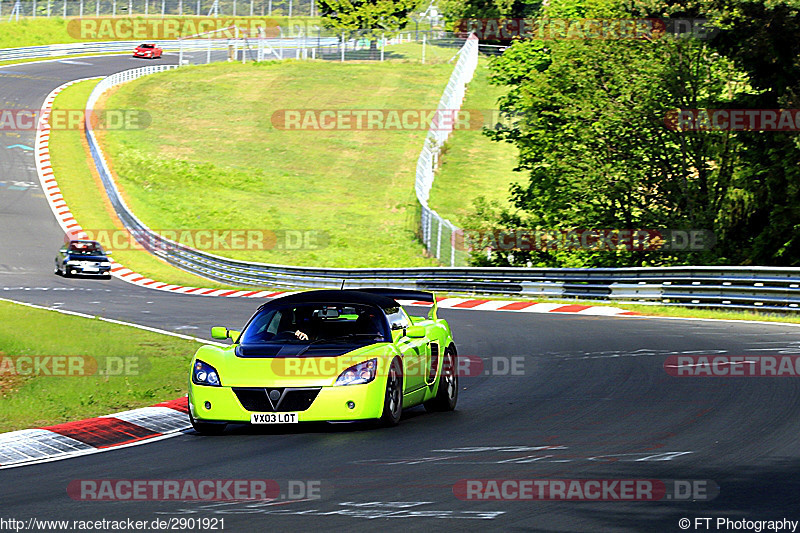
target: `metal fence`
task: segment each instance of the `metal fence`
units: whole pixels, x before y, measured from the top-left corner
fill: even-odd
[[[4,21],[17,19],[23,17],[64,17],[119,16],[162,16],[166,15],[238,17],[251,16],[262,16],[315,17],[319,16],[314,0],[217,0],[137,0],[0,0],[0,18]]]
[[[346,34],[335,34],[317,26],[305,27],[298,25],[291,27],[276,27],[277,38],[243,37],[231,39],[199,38],[172,40],[151,40],[166,52],[179,55],[183,60],[183,54],[200,53],[199,57],[191,63],[200,63],[226,59],[256,61],[275,59],[319,59],[335,61],[371,60],[382,61],[395,59],[420,62],[426,62],[426,51],[433,47],[452,49],[454,54],[464,41],[448,33],[437,30],[395,32],[391,34],[380,34],[361,32]],[[0,49],[0,62],[13,60],[61,57],[84,54],[131,53],[136,41],[103,41],[35,46]],[[227,50],[229,54],[211,58],[210,51]],[[411,42],[418,46],[409,48]],[[208,52],[208,56],[202,56],[202,52]]]
[[[428,202],[433,184],[435,172],[442,147],[452,132],[452,122],[447,122],[451,126],[443,128],[444,124],[433,124],[429,130],[416,166],[415,189],[421,212],[420,217],[420,236],[428,252],[442,263],[454,266],[466,264],[466,252],[457,249],[456,242],[458,228],[451,222],[440,215],[428,206]],[[467,86],[474,74],[478,60],[478,39],[473,34],[464,44],[459,53],[458,60],[440,101],[437,109],[453,111],[460,110]]]

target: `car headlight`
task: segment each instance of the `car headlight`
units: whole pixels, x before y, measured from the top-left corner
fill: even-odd
[[[339,386],[363,384],[373,381],[376,375],[377,363],[377,359],[371,359],[371,360],[360,363],[347,369],[339,375],[334,385]]]
[[[220,386],[220,382],[218,374],[215,368],[200,360],[196,360],[193,368],[192,377],[192,382],[197,385]]]

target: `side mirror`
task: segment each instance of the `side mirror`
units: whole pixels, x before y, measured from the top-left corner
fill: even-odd
[[[211,328],[211,335],[213,339],[223,340],[228,338],[228,331],[226,327],[222,326],[216,326]]]
[[[112,255],[113,251],[109,251],[111,250],[107,251],[106,251],[105,255]]]
[[[228,338],[230,338],[234,344],[238,343],[241,332],[236,330],[228,330],[227,335],[228,333]]]
[[[425,337],[426,332],[426,328],[423,326],[413,326],[413,325],[406,328],[406,335],[410,338],[421,338]]]

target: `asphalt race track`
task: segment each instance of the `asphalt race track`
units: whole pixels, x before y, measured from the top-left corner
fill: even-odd
[[[548,531],[681,531],[679,519],[701,517],[758,520],[800,519],[797,497],[800,492],[800,382],[791,378],[676,378],[665,373],[664,362],[670,354],[747,355],[800,354],[800,329],[789,326],[723,322],[443,310],[439,314],[450,321],[461,354],[481,356],[486,371],[462,379],[457,412],[428,415],[421,407],[408,411],[397,429],[374,429],[349,425],[313,425],[286,429],[233,426],[221,437],[202,437],[190,431],[177,437],[66,460],[0,471],[0,503],[5,517],[69,520],[224,518],[225,531],[308,530],[326,528],[411,530],[415,531],[477,529]],[[33,131],[16,136],[0,133],[0,297],[85,312],[205,337],[211,324],[241,325],[260,302],[256,300],[177,295],[142,288],[117,280],[65,279],[52,275],[53,255],[64,239],[38,185],[31,151],[13,145],[33,146]],[[319,481],[321,498],[262,503],[120,502],[83,502],[70,499],[66,485],[77,479],[256,479],[275,479],[283,489],[292,481]],[[465,501],[454,496],[453,485],[467,479],[652,480],[705,480],[719,493],[711,500],[611,501]],[[125,57],[89,57],[66,62],[29,63],[0,69],[2,107],[39,108],[47,92],[68,80],[111,73],[149,63]]]

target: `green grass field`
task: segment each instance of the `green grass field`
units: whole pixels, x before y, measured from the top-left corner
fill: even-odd
[[[276,128],[272,121],[274,113],[289,109],[434,109],[451,73],[453,50],[429,46],[426,54],[431,64],[418,64],[402,56],[414,54],[414,43],[395,51],[396,60],[379,63],[268,62],[260,64],[217,64],[183,69],[141,79],[121,87],[105,104],[108,109],[144,108],[153,118],[148,129],[107,131],[101,138],[132,210],[153,229],[245,229],[259,231],[311,231],[317,236],[317,248],[249,250],[208,250],[229,257],[271,263],[336,267],[373,267],[433,265],[415,236],[417,209],[413,186],[416,161],[425,137],[425,130],[386,131],[345,129],[296,131]]]
[[[186,393],[186,384],[191,358],[199,345],[196,341],[183,339],[98,320],[66,315],[7,302],[0,302],[0,432],[36,427],[70,421],[148,405],[176,398]],[[84,371],[71,375],[66,371],[58,372],[58,367],[48,367],[62,375],[33,375],[31,364],[17,360],[21,356],[91,356],[80,360]],[[108,375],[104,372],[93,372],[95,363],[99,369],[109,369]],[[36,335],[31,335],[31,329],[35,323]]]
[[[428,204],[441,215],[461,227],[469,227],[469,216],[477,198],[482,197],[487,201],[510,207],[509,198],[509,187],[512,182],[524,180],[524,176],[512,171],[517,163],[517,148],[510,144],[492,141],[479,129],[455,130],[447,141],[440,168],[437,172]],[[504,94],[504,88],[489,84],[488,60],[481,58],[474,77],[468,88],[462,109],[486,111],[498,109],[497,99]]]
[[[124,228],[111,207],[101,183],[93,172],[93,163],[83,140],[83,132],[79,130],[63,129],[52,129],[49,146],[56,179],[64,197],[76,219],[85,229],[98,231],[102,230],[111,231]],[[132,247],[128,249],[115,248],[113,258],[127,267],[153,279],[161,280],[180,285],[222,288],[229,288],[228,286],[200,278],[173,267],[145,251]],[[96,84],[97,80],[90,80],[70,86],[57,96],[54,103],[54,109],[83,109],[90,93]]]

